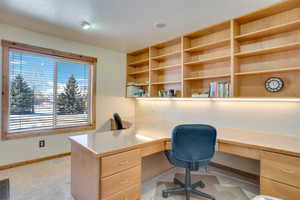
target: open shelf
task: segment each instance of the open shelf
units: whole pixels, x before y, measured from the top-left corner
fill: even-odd
[[[183,51],[187,52],[195,52],[204,50],[208,49],[215,48],[222,46],[229,45],[230,43],[230,39],[223,39],[225,40],[221,40],[212,42],[206,44],[202,44],[194,47],[188,48]]]
[[[126,86],[149,86],[149,83],[135,83],[133,84],[129,84]]]
[[[132,72],[128,73],[128,75],[134,75],[146,73],[150,73],[149,72],[148,68],[147,70],[144,70]]]
[[[169,84],[178,84],[182,82],[180,81],[165,81],[161,82],[152,82],[151,85],[156,85]]]
[[[148,58],[146,59],[140,60],[130,63],[127,64],[130,66],[134,66],[141,65],[149,63],[149,59]]]
[[[246,57],[253,56],[261,55],[274,53],[282,51],[292,50],[293,49],[300,48],[300,42],[296,42],[296,43],[287,44],[285,45],[281,45],[276,47],[261,49],[250,51],[237,53],[234,55],[240,58]]]
[[[183,63],[186,65],[195,65],[205,63],[209,63],[218,62],[226,60],[230,58],[230,55],[225,55],[227,56],[222,56],[209,58],[201,60],[191,61],[192,62]]]
[[[179,51],[175,51],[177,52],[171,52],[163,55],[152,57],[151,58],[151,59],[156,60],[163,60],[169,58],[167,57],[178,56],[182,53]]]
[[[234,74],[237,76],[243,76],[250,75],[265,74],[271,73],[284,72],[295,71],[299,71],[300,69],[300,67],[291,67],[289,68],[274,69],[268,70],[255,71],[247,72],[239,72]]]
[[[283,1],[283,2],[276,4],[270,6],[256,11],[250,13],[237,18],[234,20],[240,24],[248,24],[246,23],[261,21],[259,20],[269,18],[272,16],[280,15],[280,14],[288,12],[298,7],[299,7],[299,1]],[[282,20],[281,18],[277,18],[277,20],[281,22]],[[288,16],[287,19],[292,17]]]
[[[236,36],[235,39],[238,41],[243,41],[250,40],[262,37],[269,36],[276,34],[277,34],[294,30],[300,28],[300,20],[298,20],[284,24],[279,25],[268,28],[245,34]]]
[[[281,71],[279,72],[273,72],[272,76],[281,78],[284,82],[284,85],[282,89],[278,92],[272,92],[274,93],[268,92],[265,88],[265,81],[269,78],[270,78],[269,74],[263,74],[265,73],[248,76],[239,76],[237,77],[238,87],[238,91],[236,97],[257,97],[286,98],[299,98],[300,96],[300,79],[298,78],[300,75],[300,71],[295,71],[291,72],[287,71]]]
[[[154,71],[169,70],[173,70],[172,69],[181,67],[181,64],[175,64],[173,65],[168,65],[160,67],[155,67],[150,70]]]
[[[196,80],[211,79],[215,79],[219,78],[230,77],[230,74],[223,74],[219,75],[209,75],[205,76],[191,77],[184,78],[184,80]]]

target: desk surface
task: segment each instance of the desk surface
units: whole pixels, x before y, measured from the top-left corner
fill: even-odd
[[[172,129],[177,125],[183,123],[179,122],[162,121],[160,120],[149,126],[136,126],[126,130],[116,131],[110,131],[74,136],[69,137],[71,141],[79,144],[94,154],[95,156],[100,157],[114,153],[136,148],[145,145],[163,141],[168,141],[171,137]],[[292,155],[300,157],[300,137],[269,133],[262,132],[248,131],[237,129],[217,127],[217,136],[218,142],[233,144],[269,151]]]

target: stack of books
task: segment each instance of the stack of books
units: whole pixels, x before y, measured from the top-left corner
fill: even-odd
[[[226,82],[222,82],[214,81],[215,82],[210,82],[209,93],[209,97],[229,97],[230,95],[230,83]]]

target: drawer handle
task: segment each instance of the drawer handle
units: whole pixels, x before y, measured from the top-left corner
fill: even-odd
[[[119,162],[119,165],[126,165],[130,162],[126,160],[127,161],[123,161]]]
[[[294,174],[294,171],[289,169],[280,169],[281,171],[285,173]]]

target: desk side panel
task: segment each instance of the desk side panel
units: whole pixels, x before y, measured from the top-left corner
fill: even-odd
[[[100,162],[99,158],[95,157],[92,153],[88,151],[75,142],[71,142],[71,193],[73,197],[77,200],[99,200],[100,186],[99,184],[100,180]]]

